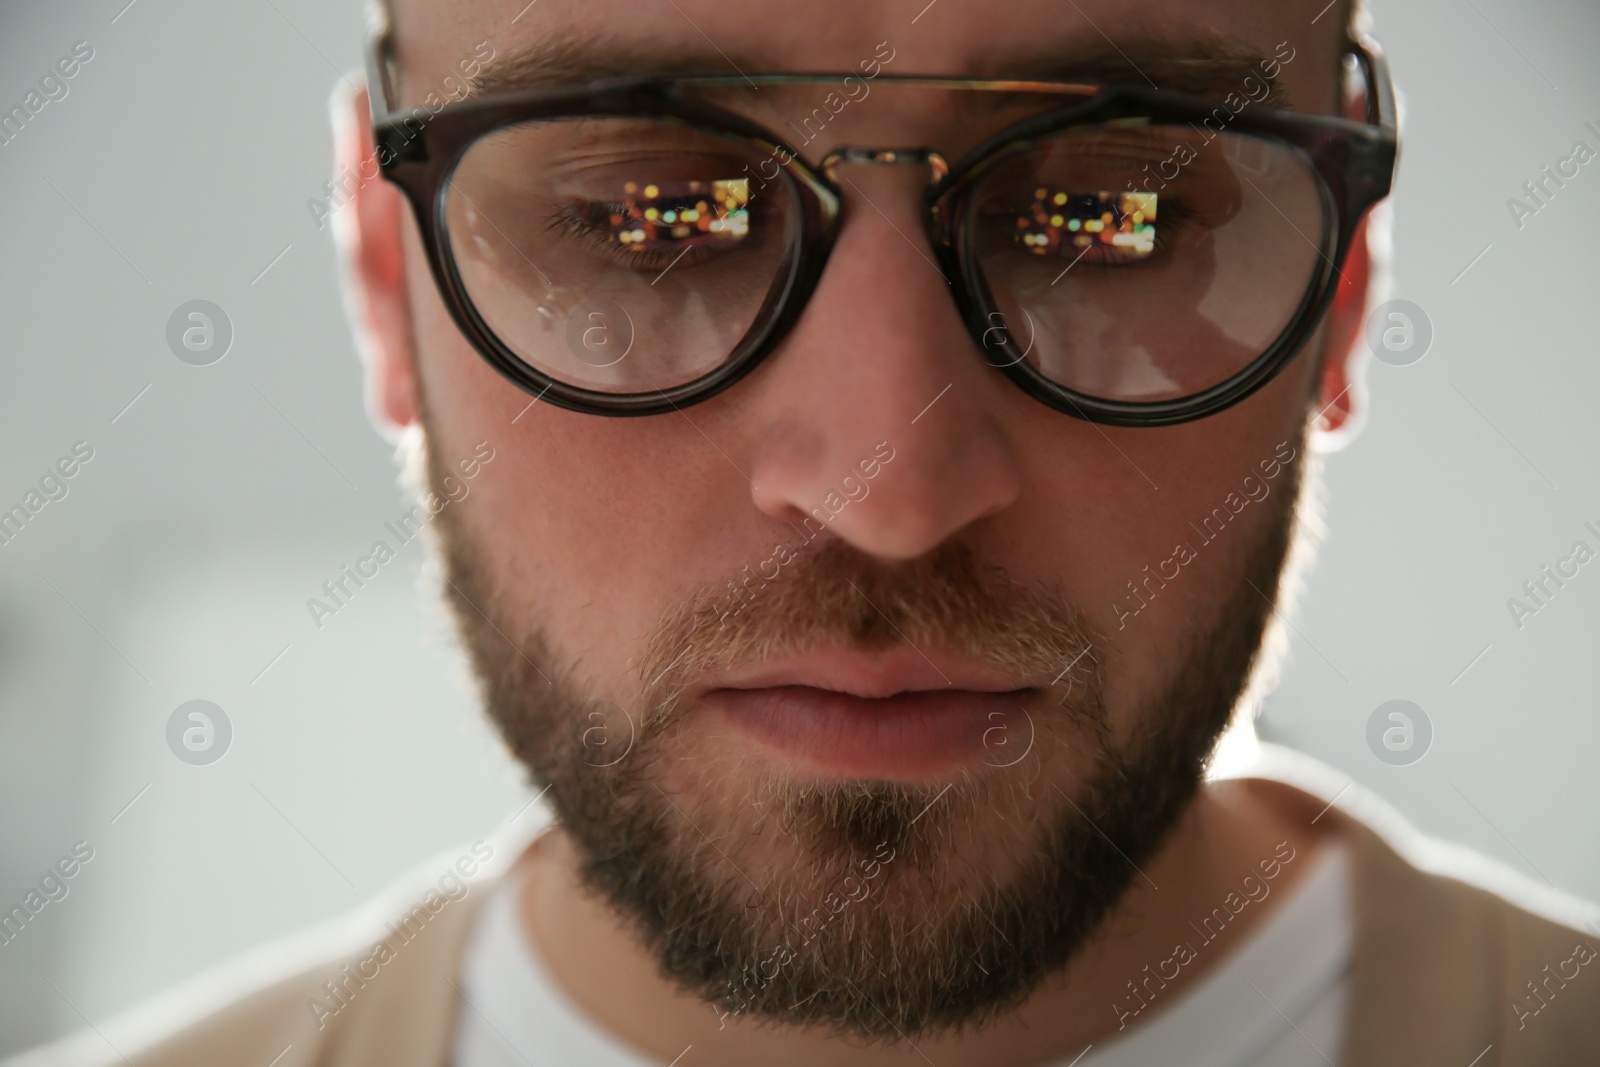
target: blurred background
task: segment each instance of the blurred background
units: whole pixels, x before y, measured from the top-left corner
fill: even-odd
[[[361,69],[360,5],[322,0],[99,0],[0,6],[0,113],[20,104],[64,58],[78,68],[0,151],[0,361],[0,511],[43,503],[0,549],[0,910],[10,910],[81,840],[94,856],[0,953],[0,1055],[103,1018],[246,946],[348,908],[424,857],[485,832],[524,805],[529,794],[474,705],[464,670],[418,581],[423,546],[413,542],[319,631],[304,605],[403,510],[390,451],[364,418],[358,363],[341,312],[330,236],[308,208],[331,172],[326,101],[339,72]],[[1300,747],[1382,794],[1425,830],[1475,847],[1544,882],[1600,899],[1600,714],[1600,562],[1582,567],[1533,614],[1515,620],[1507,602],[1582,539],[1599,548],[1600,427],[1593,412],[1600,392],[1600,161],[1515,214],[1508,203],[1582,141],[1600,151],[1600,9],[1589,0],[1374,0],[1374,17],[1403,93],[1408,128],[1395,207],[1395,295],[1433,335],[1425,359],[1372,364],[1372,422],[1351,448],[1329,459],[1329,534],[1296,619],[1291,663],[1261,722],[1263,736]],[[174,312],[200,299],[225,313],[186,361],[168,335]],[[176,708],[199,699],[221,709],[209,738],[168,731]],[[1382,743],[1392,700],[1408,700],[1412,734]]]

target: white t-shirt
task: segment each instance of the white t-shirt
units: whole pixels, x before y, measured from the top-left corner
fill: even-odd
[[[1332,1067],[1342,1052],[1342,1020],[1354,927],[1350,860],[1347,847],[1332,842],[1291,897],[1199,984],[1164,1004],[1154,1000],[1124,1032],[1060,1060],[1059,1067],[1130,1067],[1155,1063],[1181,1063],[1189,1067]],[[522,879],[513,875],[496,887],[470,937],[458,983],[461,995],[451,1061],[457,1067],[662,1067],[618,1041],[569,1002],[535,955],[516,908]]]

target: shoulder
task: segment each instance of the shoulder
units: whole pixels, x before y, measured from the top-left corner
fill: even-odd
[[[1526,876],[1478,852],[1424,834],[1373,793],[1307,756],[1265,745],[1262,758],[1246,774],[1295,791],[1308,816],[1335,820],[1351,844],[1354,857],[1355,940],[1351,967],[1347,1054],[1358,1063],[1441,1062],[1460,1053],[1464,1064],[1484,1053],[1484,1065],[1565,1064],[1600,1041],[1600,906]]]
[[[248,952],[191,979],[128,1012],[55,1043],[6,1061],[4,1067],[100,1067],[136,1062],[142,1067],[237,1063],[290,1067],[379,1062],[400,1066],[442,1062],[454,1020],[454,975],[477,909],[529,843],[531,834],[504,831],[434,856],[353,911]]]

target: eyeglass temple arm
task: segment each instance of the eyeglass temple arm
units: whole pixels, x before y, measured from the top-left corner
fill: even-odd
[[[392,33],[387,29],[371,35],[365,55],[366,78],[372,122],[374,129],[393,113],[394,90],[391,77],[393,52],[392,47]]]
[[[1356,58],[1362,72],[1366,97],[1367,123],[1390,133],[1398,134],[1398,120],[1394,85],[1388,64],[1381,46],[1371,37],[1363,34],[1351,41],[1348,54]]]

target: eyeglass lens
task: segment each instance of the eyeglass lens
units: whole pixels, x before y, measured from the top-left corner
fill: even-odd
[[[1296,318],[1330,251],[1331,218],[1320,180],[1306,157],[1287,144],[1227,130],[1124,122],[1067,128],[1005,149],[957,195],[966,281],[989,311],[989,329],[976,340],[991,364],[1024,361],[1046,379],[1085,395],[1113,400],[1150,401],[1188,397],[1231,378],[1268,350]],[[798,186],[766,152],[750,141],[651,117],[581,117],[531,121],[495,130],[471,144],[444,187],[447,247],[466,295],[485,323],[516,356],[549,378],[606,394],[645,393],[686,384],[720,368],[774,315],[800,264],[804,216]],[[833,115],[826,131],[789,122],[793,142],[813,164],[838,143],[907,144],[904,116],[958,115],[955,151],[1019,114],[1015,101],[985,109],[926,98],[921,107],[858,106],[853,114]],[[906,87],[901,96],[957,97],[956,91]],[[941,132],[913,118],[913,131],[931,142]]]

